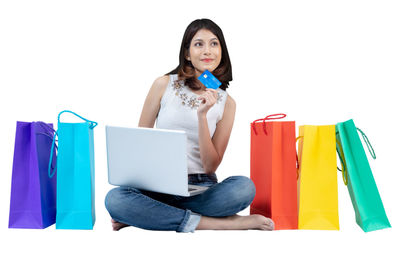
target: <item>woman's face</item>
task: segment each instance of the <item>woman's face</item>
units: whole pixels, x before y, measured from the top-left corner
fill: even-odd
[[[190,61],[194,67],[196,72],[196,77],[199,77],[205,70],[214,71],[219,65],[221,61],[222,53],[220,43],[217,37],[210,31],[206,29],[200,29],[194,36],[190,44],[189,51],[188,55],[186,59]]]

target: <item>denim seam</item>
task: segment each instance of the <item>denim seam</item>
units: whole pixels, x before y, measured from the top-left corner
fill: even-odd
[[[152,198],[142,193],[141,192],[140,196],[158,202],[162,206],[172,208],[170,207],[175,208],[179,210],[185,211],[185,214],[182,222],[178,227],[177,232],[182,232],[190,216],[191,212],[190,210],[186,210],[186,211],[182,209],[169,205],[158,200]],[[134,192],[134,190],[138,190],[139,189],[131,188],[132,192]]]
[[[175,230],[178,232],[182,231],[188,220],[191,213],[190,210],[185,210],[166,204],[158,200],[152,198],[144,194],[139,190],[135,188],[129,187],[128,186],[128,191],[131,193],[137,193],[139,197],[143,197],[157,202],[162,206],[170,208],[175,208],[179,210],[185,211],[185,215],[182,223],[178,226],[178,230]],[[126,224],[128,223],[126,223],[122,221],[117,218],[113,218],[120,222]],[[128,224],[129,225],[137,227],[137,226],[132,224]],[[139,192],[140,193],[135,192],[135,190],[138,190]],[[183,223],[183,228],[182,226]]]
[[[201,219],[201,215],[193,212],[191,212],[191,215],[189,217],[188,221],[187,221],[185,226],[183,230],[183,232],[195,232],[196,229],[199,224]]]
[[[126,222],[122,219],[120,219],[115,216],[112,216],[110,213],[111,218],[119,222],[127,225],[133,226],[135,226]],[[107,210],[108,210],[108,204],[107,206],[109,197],[108,193],[105,198],[105,202],[104,200],[105,203],[104,203]],[[117,188],[113,188],[112,190],[113,190]],[[130,189],[127,190],[131,191]]]
[[[186,225],[187,221],[188,221],[191,214],[191,211],[190,210],[186,210],[184,218],[182,222],[179,226],[177,230],[177,232],[183,232],[184,229]]]

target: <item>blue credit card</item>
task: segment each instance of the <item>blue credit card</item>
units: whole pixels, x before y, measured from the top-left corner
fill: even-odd
[[[203,84],[206,88],[210,88],[215,89],[220,88],[218,87],[222,84],[221,83],[212,73],[207,70],[205,70],[198,78]]]

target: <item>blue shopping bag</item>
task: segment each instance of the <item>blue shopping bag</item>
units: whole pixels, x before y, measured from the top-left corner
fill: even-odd
[[[95,221],[95,184],[94,161],[94,147],[93,130],[97,123],[86,119],[71,111],[65,110],[58,114],[58,129],[56,135],[58,135],[57,175],[57,202],[56,229],[93,229]],[[69,123],[61,122],[60,118],[63,113],[71,113],[84,120],[82,123]],[[49,165],[49,175],[52,176],[51,170]],[[55,136],[53,139],[53,147],[55,140]]]

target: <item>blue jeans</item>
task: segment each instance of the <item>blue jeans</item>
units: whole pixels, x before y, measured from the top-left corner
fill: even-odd
[[[193,232],[197,227],[200,221],[201,215],[212,217],[224,217],[234,215],[249,206],[253,200],[255,195],[255,187],[252,181],[248,178],[244,176],[231,176],[218,184],[215,174],[189,174],[189,184],[208,186],[208,190],[201,194],[189,197],[178,196],[146,191],[130,187],[118,187],[110,190],[105,199],[105,205],[112,218],[117,221],[129,225],[150,230],[158,230],[184,232]]]

